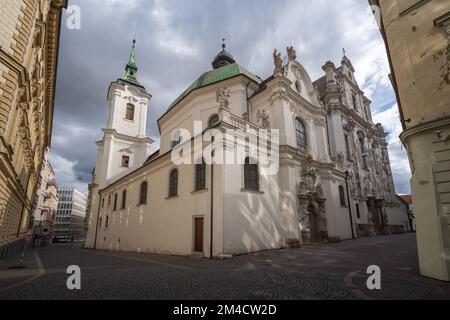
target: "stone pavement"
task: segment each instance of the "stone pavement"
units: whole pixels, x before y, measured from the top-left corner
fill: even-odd
[[[26,252],[23,269],[8,269],[18,265],[18,258],[0,261],[0,299],[184,299],[188,300],[205,299],[249,299],[253,300],[304,299],[450,299],[450,284],[422,277],[418,273],[417,251],[414,234],[373,237],[331,244],[304,247],[297,249],[266,251],[237,257],[223,261],[195,258],[119,252],[85,250],[78,246],[68,245],[56,245]],[[81,269],[82,290],[68,290],[66,286],[66,268],[70,265],[78,265]],[[366,284],[367,277],[366,270],[369,265],[378,265],[381,269],[381,290],[368,290]]]

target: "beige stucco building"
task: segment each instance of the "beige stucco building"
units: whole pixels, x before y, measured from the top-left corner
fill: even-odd
[[[61,11],[66,4],[66,0],[0,0],[0,193],[0,244],[2,252],[6,252],[8,244],[22,237],[28,229],[36,186],[42,163],[42,158],[51,140],[55,88]]]
[[[57,211],[58,203],[58,188],[55,173],[48,158],[48,147],[43,156],[41,170],[38,178],[37,189],[34,200],[33,207],[32,222],[33,220],[33,246],[43,246],[49,244],[52,236],[53,228],[53,221]]]
[[[403,130],[401,139],[408,152],[412,174],[411,183],[419,253],[420,269],[423,275],[443,280],[450,281],[450,2],[446,0],[381,0],[370,2],[381,8],[381,26],[391,64],[393,84],[397,94]]]
[[[108,91],[109,116],[103,139],[97,142],[97,159],[90,189],[89,219],[86,247],[92,248],[183,255],[197,254],[208,257],[224,257],[262,250],[348,239],[363,236],[407,231],[408,218],[395,196],[383,127],[373,123],[370,112],[370,102],[358,86],[350,60],[345,55],[339,67],[330,62],[324,65],[326,76],[313,83],[292,47],[286,49],[287,57],[284,62],[279,53],[273,52],[274,74],[263,80],[237,63],[225,47],[213,58],[212,69],[199,76],[168,108],[158,121],[160,136],[159,151],[151,139],[145,137],[147,110],[151,95],[136,79],[137,68],[134,44],[125,75],[112,83]],[[270,170],[270,165],[252,157],[251,144],[256,141],[278,158],[279,165],[275,171]],[[177,164],[173,156],[180,151],[188,158],[193,159],[191,163]],[[223,154],[232,154],[231,162],[209,162],[211,154],[218,158]],[[227,134],[230,139],[222,140],[220,134]],[[260,139],[264,133],[269,139]],[[198,138],[200,147],[195,149]]]

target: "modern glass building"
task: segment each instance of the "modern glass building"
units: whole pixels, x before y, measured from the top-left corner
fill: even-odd
[[[57,212],[54,221],[54,233],[53,242],[62,242],[84,240],[85,236],[84,222],[86,214],[87,197],[77,190],[72,188],[60,188],[58,191],[59,199]]]

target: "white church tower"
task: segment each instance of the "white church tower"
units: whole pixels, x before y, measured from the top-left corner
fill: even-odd
[[[116,180],[142,165],[147,158],[150,152],[150,146],[153,142],[150,138],[146,137],[147,107],[151,96],[136,78],[137,69],[135,54],[135,40],[133,40],[133,45],[129,60],[125,67],[126,74],[110,85],[107,98],[109,103],[110,108],[108,121],[106,128],[102,129],[104,133],[103,139],[97,143],[98,149],[98,154],[95,173],[97,182],[100,188],[110,184]]]
[[[97,142],[97,158],[93,175],[93,180],[89,188],[88,222],[89,226],[86,242],[86,247],[95,247],[95,227],[99,205],[99,191],[129,173],[142,166],[151,152],[151,145],[154,141],[146,136],[147,109],[151,96],[138,81],[136,75],[138,70],[136,62],[135,49],[135,39],[133,44],[129,59],[125,68],[125,75],[110,84],[107,97],[109,105],[109,115],[106,128],[102,129],[104,133],[103,139]]]

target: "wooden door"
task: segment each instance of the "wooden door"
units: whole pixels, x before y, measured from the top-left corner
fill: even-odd
[[[195,231],[194,247],[194,251],[197,252],[203,252],[203,227],[204,221],[203,217],[199,217],[201,218],[195,218],[195,227],[194,233]]]

